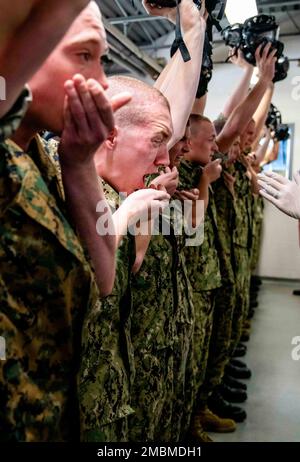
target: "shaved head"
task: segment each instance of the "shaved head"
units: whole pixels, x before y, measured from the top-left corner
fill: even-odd
[[[122,92],[129,92],[132,96],[132,100],[125,106],[116,112],[115,116],[116,124],[121,127],[131,126],[133,125],[142,126],[148,123],[149,117],[148,112],[151,113],[148,109],[153,109],[155,106],[162,105],[170,112],[170,107],[168,101],[160,91],[141,81],[131,77],[123,76],[113,76],[108,79],[109,85],[107,92],[108,97],[110,98]]]

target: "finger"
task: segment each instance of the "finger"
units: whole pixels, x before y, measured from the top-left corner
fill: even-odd
[[[170,200],[170,196],[166,191],[165,189],[165,191],[161,190],[157,191],[156,190],[157,194],[153,197],[153,200],[161,201]]]
[[[86,80],[80,75],[76,75],[72,78],[74,83],[81,101],[83,107],[85,111],[87,120],[90,128],[93,132],[98,132],[98,131],[102,132],[103,128],[102,122],[100,118],[99,113],[94,100],[92,97],[87,85]]]
[[[258,182],[259,186],[261,186],[264,191],[271,196],[277,199],[279,199],[279,193],[278,189],[275,188],[269,184],[263,183],[259,181]]]
[[[132,97],[133,96],[129,93],[127,92],[123,92],[119,94],[112,97],[110,102],[112,107],[113,112],[115,112],[120,109],[131,101]]]
[[[93,79],[88,79],[87,84],[88,88],[95,103],[100,117],[102,121],[106,128],[109,132],[113,130],[115,125],[112,106],[105,94],[104,90],[100,83]]]
[[[274,172],[265,172],[265,174],[264,174],[266,177],[275,179],[277,181],[282,184],[286,184],[290,181],[289,180],[281,175],[278,174]],[[263,175],[263,174],[259,174],[258,177],[264,176]]]
[[[283,185],[274,179],[270,178],[265,179],[267,180],[262,180],[258,179],[258,184],[263,184],[267,186],[269,185],[276,190],[279,191],[282,189]]]
[[[195,201],[198,199],[198,195],[196,195],[191,192],[185,191],[187,192],[183,192],[183,197],[188,200]]]
[[[270,195],[263,189],[259,191],[260,195],[270,202],[276,206],[278,206],[278,200],[274,198],[274,197]]]
[[[64,86],[66,94],[68,98],[68,103],[69,109],[75,124],[78,132],[82,131],[82,130],[87,132],[89,129],[88,123],[85,112],[78,94],[73,81],[70,80],[66,81]]]
[[[66,96],[65,95],[64,102],[64,130],[70,130],[72,129],[73,121],[71,117],[71,115],[69,107],[68,97]]]
[[[293,176],[293,178],[296,183],[296,184],[300,186],[300,171],[298,170]]]
[[[168,167],[165,167],[164,171],[165,169],[165,173],[172,173],[171,169],[167,166]],[[161,173],[163,173],[162,171]]]
[[[159,184],[157,188],[158,190],[163,192],[167,194],[168,196],[169,197],[170,197],[169,194],[168,194],[166,189],[165,186],[164,186],[160,184]]]
[[[260,45],[256,50],[255,54],[256,62],[259,63],[261,61],[262,57],[261,55],[262,45]]]
[[[206,1],[204,0],[202,0],[201,5],[200,13],[202,17],[203,16],[207,13],[208,16],[208,13],[206,11]]]
[[[262,58],[265,62],[269,53],[271,47],[271,43],[270,42],[264,47],[263,51],[262,56]]]
[[[276,48],[270,52],[268,56],[268,60],[272,61],[277,53],[277,49]]]

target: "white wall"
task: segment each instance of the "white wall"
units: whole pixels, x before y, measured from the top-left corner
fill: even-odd
[[[258,273],[262,276],[295,279],[300,279],[300,251],[298,237],[298,225],[297,221],[285,216],[270,204],[266,204],[263,245]],[[295,123],[293,170],[300,169],[300,68],[298,62],[292,62],[288,78],[284,81],[277,83],[275,88],[274,103],[282,112],[284,123]],[[206,114],[213,119],[218,115],[240,76],[242,71],[229,64],[227,65],[216,65],[212,81],[209,88],[208,104]],[[300,37],[290,37],[285,40],[285,54],[290,58],[300,59]],[[224,48],[220,47],[214,55],[219,59],[224,58]],[[296,86],[296,80],[298,76],[298,92]]]

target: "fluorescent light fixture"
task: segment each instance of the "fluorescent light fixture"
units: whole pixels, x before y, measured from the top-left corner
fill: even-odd
[[[256,0],[248,0],[244,1],[238,0],[227,0],[227,4],[225,12],[228,20],[230,24],[240,23],[244,23],[246,19],[257,15],[258,11],[257,7]]]

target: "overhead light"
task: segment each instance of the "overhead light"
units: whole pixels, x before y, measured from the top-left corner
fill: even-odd
[[[256,0],[249,0],[245,1],[237,0],[227,0],[227,3],[225,12],[228,20],[230,24],[240,23],[244,23],[246,19],[258,15],[258,10]]]

